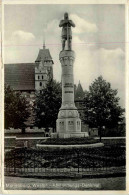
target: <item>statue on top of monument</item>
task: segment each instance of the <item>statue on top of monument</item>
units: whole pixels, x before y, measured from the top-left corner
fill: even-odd
[[[72,20],[69,20],[68,13],[65,13],[64,16],[64,20],[61,20],[59,26],[60,27],[62,27],[62,36],[61,34],[62,40],[62,50],[66,49],[65,48],[65,43],[67,39],[68,49],[69,50],[71,50],[71,46],[72,34],[71,26],[74,27],[75,27],[75,25]]]

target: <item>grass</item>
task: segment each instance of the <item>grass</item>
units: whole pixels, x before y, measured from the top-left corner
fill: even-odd
[[[99,148],[95,148],[75,149],[60,149],[62,150],[55,149],[57,150],[49,149],[34,149],[30,148],[26,149],[22,148],[20,149],[16,149],[6,153],[5,160],[5,165],[9,166],[8,165],[9,162],[10,166],[14,167],[14,155],[15,157],[15,166],[20,168],[21,167],[32,168],[36,167],[41,168],[77,168],[79,162],[79,166],[83,168],[94,168],[111,167],[115,167],[124,166],[125,164],[125,149],[118,146],[116,147],[110,147],[104,146],[106,147]]]

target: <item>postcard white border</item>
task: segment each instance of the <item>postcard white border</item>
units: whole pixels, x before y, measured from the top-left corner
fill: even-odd
[[[3,0],[2,3],[2,42],[4,45],[4,16],[3,18],[4,12],[4,5],[9,4],[125,4],[125,11],[126,31],[125,30],[126,37],[125,49],[126,57],[126,105],[126,153],[126,161],[127,169],[126,173],[128,173],[129,171],[129,111],[129,90],[128,86],[129,82],[129,61],[128,56],[129,46],[126,44],[129,43],[129,39],[128,24],[129,26],[128,19],[129,1],[123,0],[79,0],[64,0],[37,0],[38,1],[32,0],[25,0],[27,1],[21,0]],[[2,192],[5,194],[34,194],[36,193],[48,195],[46,194],[64,194],[62,195],[69,194],[80,194],[78,195],[85,194],[89,194],[89,195],[93,194],[97,195],[104,194],[110,195],[109,194],[115,195],[116,194],[128,194],[129,192],[129,174],[126,175],[126,190],[124,191],[75,191],[63,191],[57,190],[59,191],[51,190],[36,190],[4,190],[4,113],[3,115],[4,107],[4,70],[1,62],[1,86],[2,98],[1,96],[2,102],[2,113],[1,111],[2,119],[2,126],[1,124],[2,132],[1,142],[2,144],[2,167]],[[3,57],[4,55],[4,50],[3,52]],[[4,63],[4,58],[3,60],[3,65]]]

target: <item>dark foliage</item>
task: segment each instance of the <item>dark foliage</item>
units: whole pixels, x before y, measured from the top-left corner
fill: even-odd
[[[110,83],[105,81],[102,76],[100,76],[93,82],[89,88],[89,89],[90,90],[85,93],[84,104],[85,109],[84,114],[84,122],[88,124],[89,124],[90,127],[95,127],[99,128],[99,134],[101,130],[102,132],[102,127],[114,128],[119,126],[117,124],[123,120],[123,117],[124,109],[121,108],[119,104],[119,97],[117,97],[117,90],[113,90]]]
[[[10,86],[5,86],[5,96],[4,103],[5,101],[4,107],[5,113],[4,111],[5,117],[5,127],[6,129],[11,128],[25,128],[25,123],[27,120],[30,114],[28,110],[28,103],[24,97],[22,97],[20,93],[16,92],[13,91]]]
[[[35,125],[39,127],[39,128],[44,127],[47,129],[50,127],[54,128],[55,130],[56,126],[56,122],[58,113],[61,106],[61,87],[60,83],[56,82],[57,81],[50,80],[46,85],[46,87],[40,92],[42,93],[37,93],[36,98],[35,105],[36,121],[35,119],[36,123]]]
[[[92,138],[64,138],[66,139],[61,138],[55,139],[57,138],[52,138],[48,139],[44,141],[41,142],[41,144],[48,144],[52,145],[50,144],[59,145],[71,145],[86,144],[91,144],[99,142],[98,141]]]

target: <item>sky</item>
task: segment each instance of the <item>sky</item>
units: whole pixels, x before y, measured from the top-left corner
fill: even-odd
[[[60,5],[56,4],[46,5],[35,5],[37,4],[25,5],[4,5],[4,63],[23,63],[28,62],[30,63],[35,62],[39,49],[43,47],[43,41],[45,38],[46,48],[49,48],[51,55],[54,61],[54,77],[57,81],[61,81],[61,65],[59,59],[59,54],[62,48],[61,45],[61,28],[59,28],[59,23],[65,12],[69,12],[69,18],[72,19],[76,26],[75,28],[72,28],[72,48],[76,54],[76,58],[74,64],[74,83],[78,84],[80,81],[84,90],[87,90],[91,84],[98,76],[102,75],[105,80],[111,83],[111,87],[114,89],[118,89],[118,95],[120,98],[120,106],[125,107],[125,5],[89,5],[84,4],[72,5]]]

